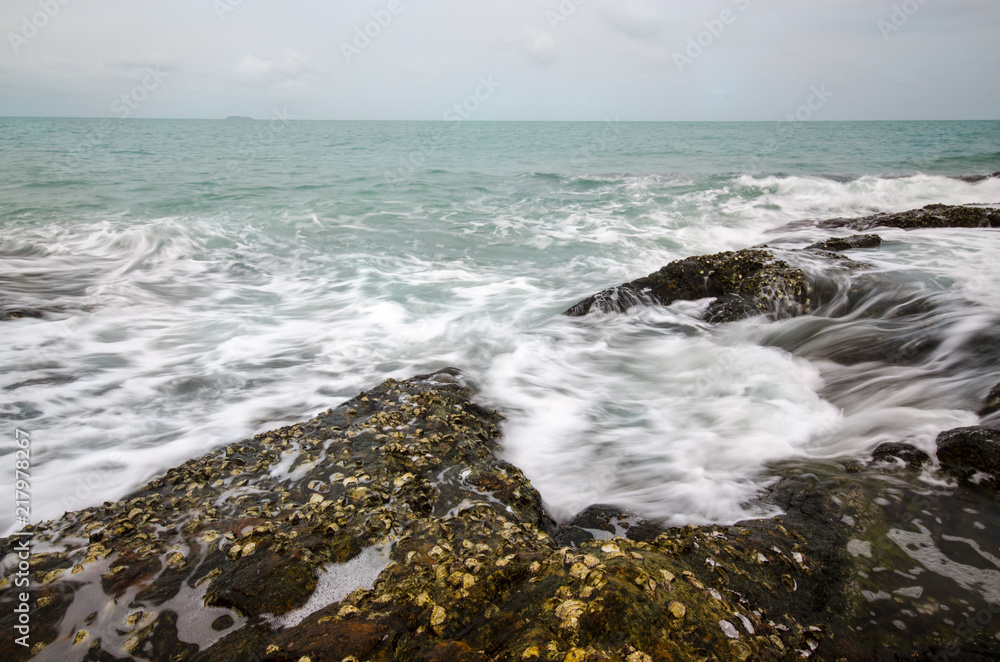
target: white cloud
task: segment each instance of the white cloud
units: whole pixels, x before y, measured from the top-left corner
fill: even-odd
[[[304,89],[316,78],[322,74],[319,68],[313,64],[307,56],[292,49],[288,49],[282,57],[270,59],[258,57],[252,54],[245,55],[236,66],[236,73],[238,78],[245,82],[265,85],[282,89]]]

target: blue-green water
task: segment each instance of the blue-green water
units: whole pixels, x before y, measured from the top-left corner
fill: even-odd
[[[953,177],[1000,171],[1000,122],[700,124],[257,122],[0,118],[0,307],[41,308],[44,318],[0,322],[0,416],[10,441],[16,427],[31,433],[34,520],[117,497],[172,465],[247,435],[314,414],[390,377],[402,378],[448,365],[464,369],[481,388],[481,400],[507,414],[505,454],[531,477],[556,515],[563,518],[594,502],[616,502],[671,522],[731,521],[751,513],[746,505],[768,478],[767,463],[798,457],[862,456],[880,441],[909,440],[930,450],[937,431],[977,421],[970,409],[998,378],[995,351],[969,357],[954,348],[997,323],[996,231],[884,232],[884,249],[864,258],[881,271],[904,273],[917,291],[950,303],[949,314],[923,322],[948,343],[917,366],[841,366],[808,348],[864,340],[869,321],[843,318],[818,329],[754,320],[711,328],[700,320],[701,302],[572,320],[558,314],[581,298],[685,256],[770,243],[794,248],[831,235],[810,225],[783,230],[789,222],[904,210],[932,203],[1000,203],[1000,178],[971,183]],[[776,339],[795,335],[795,353]],[[0,513],[0,529],[10,528],[12,513]],[[4,490],[13,482],[13,470],[0,474]]]

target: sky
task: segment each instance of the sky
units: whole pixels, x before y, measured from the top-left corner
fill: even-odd
[[[153,118],[290,117],[295,119],[680,121],[1000,119],[1000,3],[996,0],[714,0],[694,3],[671,0],[211,0],[4,0],[0,6],[0,115]]]

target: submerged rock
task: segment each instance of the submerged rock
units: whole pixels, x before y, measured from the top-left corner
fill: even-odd
[[[6,321],[27,318],[33,318],[38,319],[44,316],[41,311],[32,309],[18,309],[4,308],[0,307],[0,321]]]
[[[876,447],[872,454],[872,460],[876,462],[892,462],[898,460],[913,468],[920,468],[922,465],[930,460],[930,456],[925,452],[908,443],[902,442],[886,442]]]
[[[934,488],[885,475],[875,465],[848,475],[835,468],[814,464],[780,469],[783,478],[769,490],[769,498],[786,512],[776,520],[790,534],[802,537],[792,561],[802,560],[811,570],[812,583],[797,588],[807,592],[786,607],[795,615],[811,605],[826,637],[811,655],[812,660],[1000,659],[1000,618],[1000,578],[994,558],[976,551],[996,548],[1000,539],[988,524],[1000,517],[1000,502],[978,490]],[[768,568],[776,562],[773,550],[761,567]]]
[[[988,394],[978,412],[981,417],[988,417],[1000,411],[1000,384],[998,384]]]
[[[833,219],[820,222],[818,227],[831,228],[848,228],[861,231],[865,231],[878,227],[892,227],[906,229],[945,228],[1000,228],[1000,209],[988,207],[958,206],[931,204],[921,209],[897,213],[883,213],[857,219]]]
[[[712,297],[716,298],[705,313],[706,320],[713,322],[729,322],[761,314],[771,314],[777,317],[789,316],[807,312],[814,306],[808,279],[803,271],[778,258],[769,250],[757,248],[704,256],[696,256],[674,262],[645,277],[601,292],[578,303],[563,313],[570,316],[583,316],[593,311],[621,312],[640,304],[668,305],[679,300],[695,300]]]
[[[969,183],[976,183],[987,180],[993,178],[1000,178],[1000,171],[998,171],[993,173],[984,175],[980,175],[960,176],[955,178]]]
[[[806,250],[818,250],[834,252],[839,252],[849,250],[857,249],[878,248],[882,243],[882,239],[878,235],[872,234],[867,234],[863,235],[854,235],[842,238],[831,238],[823,242],[816,243],[807,247]]]

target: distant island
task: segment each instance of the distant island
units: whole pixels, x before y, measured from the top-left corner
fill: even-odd
[[[243,116],[229,116],[225,119],[228,120],[236,120],[247,121],[251,121],[255,118]]]

